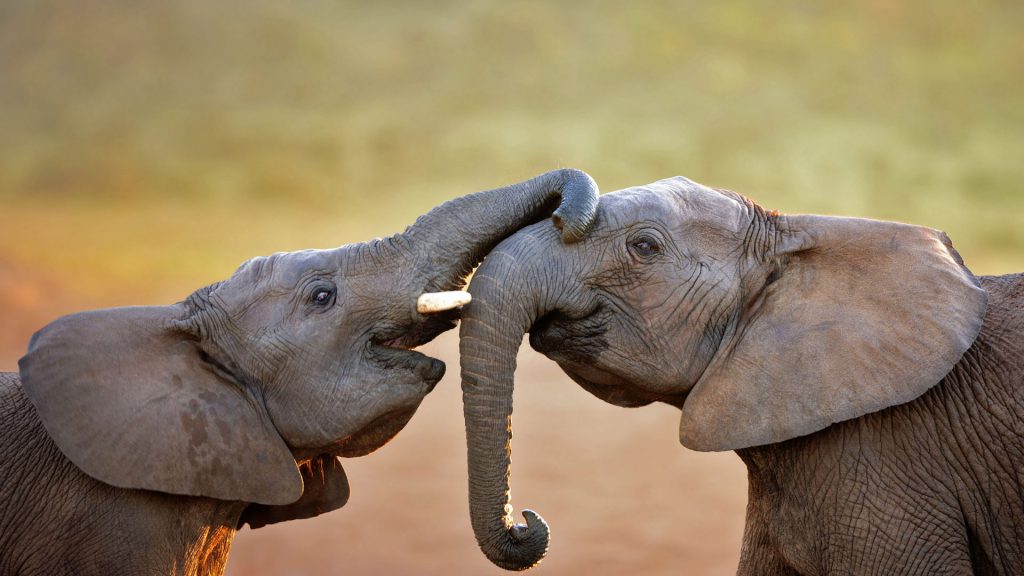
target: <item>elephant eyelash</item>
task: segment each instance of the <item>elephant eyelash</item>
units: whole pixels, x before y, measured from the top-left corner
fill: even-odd
[[[319,287],[314,290],[311,295],[310,300],[311,305],[318,307],[327,307],[334,304],[336,293],[335,289],[326,287]]]
[[[662,253],[662,249],[660,244],[657,239],[648,234],[644,234],[630,240],[628,245],[631,252],[638,257],[646,259],[652,258]]]
[[[337,287],[332,283],[321,280],[313,282],[311,287],[306,294],[306,304],[312,311],[322,311],[331,307],[335,304],[337,296]]]

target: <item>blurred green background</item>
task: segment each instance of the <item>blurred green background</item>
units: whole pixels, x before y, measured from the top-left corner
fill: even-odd
[[[446,198],[521,179],[557,166],[585,168],[608,191],[677,174],[743,192],[770,208],[899,219],[946,229],[977,272],[1000,272],[1022,268],[1024,184],[1024,4],[1009,2],[743,2],[271,2],[6,0],[0,6],[0,198],[5,216],[0,235],[3,258],[76,276],[87,284],[112,280],[127,284],[219,278],[252,254],[310,245],[326,246],[392,232]],[[92,225],[84,230],[70,224],[82,217]]]
[[[747,194],[767,208],[903,220],[946,230],[976,274],[1024,271],[1024,4],[1017,2],[882,1],[854,2],[583,2],[252,1],[0,0],[0,312],[0,369],[13,369],[32,331],[59,314],[90,307],[176,301],[203,284],[224,278],[250,256],[305,247],[325,247],[392,233],[447,198],[524,179],[560,165],[585,169],[608,191],[678,174]]]

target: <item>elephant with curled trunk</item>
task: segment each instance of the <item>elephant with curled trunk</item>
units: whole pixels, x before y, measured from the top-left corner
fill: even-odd
[[[578,240],[593,220],[598,190],[587,174],[561,169],[526,182],[453,200],[426,214],[402,234],[334,249],[283,253],[247,261],[227,280],[201,289],[175,305],[120,308],[81,313],[59,319],[35,334],[17,373],[0,373],[0,574],[222,574],[234,532],[247,522],[253,528],[281,521],[312,517],[344,506],[350,491],[338,458],[366,455],[386,443],[404,426],[444,373],[444,364],[411,349],[456,325],[459,298],[444,303],[421,295],[463,288],[468,273],[500,239],[552,213],[566,241]]]
[[[553,360],[578,384],[604,401],[628,408],[662,401],[682,411],[678,435],[683,446],[702,451],[735,450],[748,468],[749,501],[739,574],[1020,574],[1024,559],[1024,274],[976,278],[965,266],[944,233],[922,227],[873,220],[767,212],[739,194],[711,189],[681,177],[602,196],[594,229],[579,243],[562,246],[549,226],[528,227],[498,245],[478,269],[469,288],[474,300],[463,313],[461,345],[473,529],[486,556],[502,567],[522,570],[541,560],[548,543],[548,527],[536,513],[526,511],[527,524],[513,524],[509,499],[510,413],[516,353],[524,333],[530,331],[530,345]]]

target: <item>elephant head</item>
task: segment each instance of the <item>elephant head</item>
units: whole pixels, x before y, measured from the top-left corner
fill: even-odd
[[[532,347],[551,358],[579,385],[605,401],[628,408],[661,401],[681,409],[680,442],[693,450],[720,451],[778,442],[913,399],[940,381],[972,343],[980,329],[987,297],[942,232],[917,226],[873,220],[767,212],[739,194],[712,189],[679,177],[602,196],[594,229],[579,243],[561,246],[549,227],[530,226],[499,244],[477,271],[469,289],[474,301],[464,310],[460,341],[469,463],[471,518],[481,548],[499,567],[525,569],[542,559],[548,543],[548,527],[537,514],[525,510],[527,525],[513,525],[509,500],[510,415],[516,352],[526,331]]]
[[[254,525],[314,515],[343,505],[349,491],[336,456],[363,456],[388,442],[407,422],[444,373],[444,364],[411,349],[455,326],[460,310],[438,311],[438,306],[416,309],[419,295],[463,288],[468,274],[499,240],[552,213],[565,241],[576,241],[592,222],[597,204],[597,187],[585,173],[567,169],[550,172],[523,183],[455,199],[428,212],[401,234],[333,249],[282,253],[247,261],[227,280],[202,288],[175,305],[117,308],[62,317],[35,334],[19,366],[23,386],[55,444],[81,471],[114,486],[249,502],[269,507],[242,519]]]

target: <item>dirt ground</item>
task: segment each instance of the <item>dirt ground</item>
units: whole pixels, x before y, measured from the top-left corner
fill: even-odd
[[[607,405],[575,386],[554,364],[523,345],[515,400],[513,458],[513,507],[537,509],[552,526],[552,543],[547,559],[532,572],[538,575],[666,574],[733,575],[739,550],[747,486],[742,464],[733,453],[705,454],[682,449],[677,440],[678,412],[662,405],[629,410]],[[290,522],[254,531],[246,528],[236,538],[228,566],[230,576],[501,574],[478,550],[470,528],[466,492],[465,444],[458,373],[457,334],[453,330],[422,348],[424,352],[447,362],[448,373],[397,439],[372,455],[345,461],[353,494],[347,507],[315,519]],[[133,302],[132,294],[109,293],[96,300],[70,297],[71,291],[52,278],[0,261],[0,370],[13,370],[32,332],[62,313]]]

